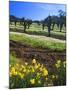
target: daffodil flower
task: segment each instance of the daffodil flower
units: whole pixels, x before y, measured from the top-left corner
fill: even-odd
[[[33,84],[35,84],[35,79],[30,79],[30,83]]]

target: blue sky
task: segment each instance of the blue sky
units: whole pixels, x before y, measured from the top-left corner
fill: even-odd
[[[41,20],[45,18],[50,14],[51,15],[58,15],[58,10],[62,10],[65,11],[65,5],[61,4],[54,4],[40,3],[26,2],[10,1],[9,4],[9,13],[10,15],[14,15],[14,16],[22,18],[22,17],[29,18],[33,20]]]

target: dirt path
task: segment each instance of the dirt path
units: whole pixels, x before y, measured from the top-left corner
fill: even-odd
[[[51,37],[49,37],[38,35],[31,35],[23,33],[15,32],[10,32],[10,34],[14,34],[21,35],[28,35],[26,36],[31,37],[39,39],[44,41],[45,40],[49,41],[47,40],[52,41],[63,43],[67,43],[66,42],[65,40],[56,39]]]

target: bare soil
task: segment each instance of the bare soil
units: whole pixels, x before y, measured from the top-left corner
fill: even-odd
[[[45,49],[33,48],[24,44],[25,43],[22,44],[18,42],[10,40],[10,53],[11,51],[14,55],[15,54],[16,57],[23,61],[23,60],[29,62],[34,58],[42,64],[43,64],[50,70],[54,69],[54,65],[56,61],[57,60],[63,60],[61,61],[66,60],[66,51],[60,52],[61,51],[57,52],[54,52],[47,49]]]

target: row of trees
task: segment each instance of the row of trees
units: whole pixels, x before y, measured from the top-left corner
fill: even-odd
[[[42,25],[42,29],[43,31],[46,25],[48,29],[48,36],[50,36],[50,31],[53,30],[54,30],[55,23],[59,29],[60,27],[60,33],[62,31],[62,27],[65,26],[66,28],[66,13],[64,11],[60,10],[59,11],[59,16],[50,16],[50,15],[46,18],[44,20],[38,21],[39,20],[35,21],[30,20],[32,19],[19,18],[16,17],[12,15],[10,15],[10,23],[13,22],[15,23],[15,27],[17,22],[19,22],[22,26],[23,24],[24,30],[25,33],[27,28],[29,29],[31,24],[33,23],[37,23],[38,25]]]
[[[26,32],[26,30],[27,26],[29,30],[30,25],[32,24],[32,20],[28,19],[23,18],[25,17],[21,18],[18,18],[12,15],[10,15],[10,23],[12,24],[13,21],[16,27],[16,23],[19,22],[21,26],[22,24],[24,27],[24,32]]]

